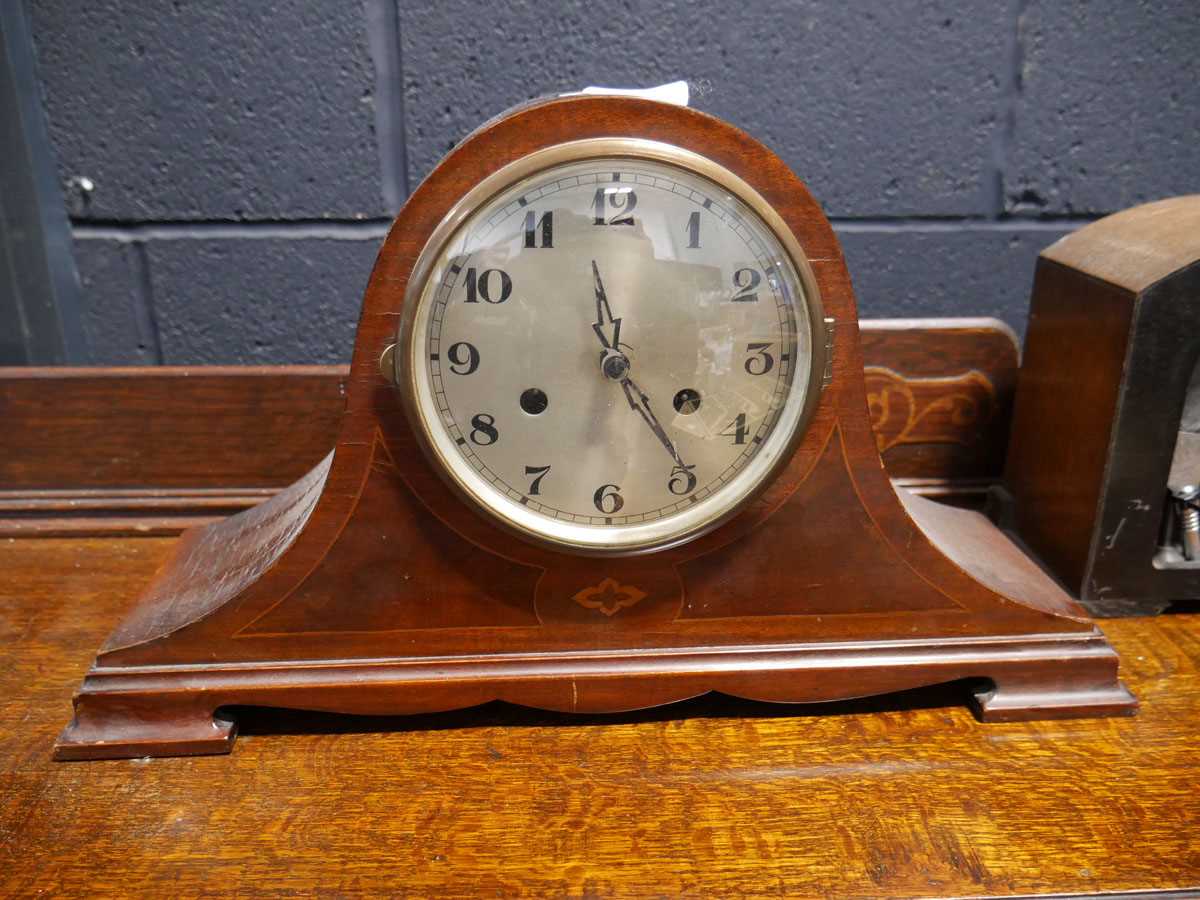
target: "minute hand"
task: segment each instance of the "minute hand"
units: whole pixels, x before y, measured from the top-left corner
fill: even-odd
[[[627,376],[620,382],[631,408],[638,412],[671,456],[677,465],[682,468],[687,468],[674,445],[651,409],[648,396]]]

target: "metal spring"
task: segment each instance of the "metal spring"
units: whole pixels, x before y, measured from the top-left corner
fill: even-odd
[[[1193,506],[1191,501],[1185,500],[1179,502],[1179,517],[1181,541],[1184,558],[1190,561],[1200,560],[1200,510]]]

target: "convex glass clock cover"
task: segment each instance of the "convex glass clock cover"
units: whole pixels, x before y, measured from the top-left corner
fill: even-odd
[[[397,374],[415,430],[439,471],[480,511],[532,540],[588,552],[631,552],[670,546],[717,526],[748,501],[788,456],[820,392],[824,344],[819,298],[805,258],[787,226],[755,191],[725,168],[682,148],[644,140],[592,139],[548,148],[509,165],[478,185],[451,211],[424,249],[410,285],[396,360]]]

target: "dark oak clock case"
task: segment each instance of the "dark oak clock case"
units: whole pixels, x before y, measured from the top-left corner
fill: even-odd
[[[569,96],[529,104],[485,125],[456,148],[411,196],[384,242],[364,299],[340,432],[334,452],[304,478],[260,506],[185,535],[128,617],[108,639],[75,700],[75,717],[55,747],[61,759],[228,752],[236,729],[221,707],[254,705],[373,714],[412,713],[463,707],[496,699],[561,711],[617,711],[663,704],[711,691],[770,701],[805,702],[850,698],[960,679],[976,679],[974,702],[985,720],[1127,713],[1137,704],[1117,679],[1117,657],[1083,610],[982,515],[896,492],[882,467],[868,420],[855,302],[839,244],[814,198],[774,154],[733,126],[687,108],[628,98]],[[637,556],[589,557],[545,549],[516,538],[473,511],[442,482],[416,444],[395,388],[380,374],[379,355],[394,341],[408,278],[429,235],[458,199],[482,178],[529,152],[573,139],[632,136],[683,146],[722,164],[754,187],[785,219],[810,261],[832,329],[830,378],[813,420],[786,467],[751,503],[719,528],[676,548]]]
[[[1164,528],[1171,502],[1166,489],[1185,404],[1200,356],[1200,194],[1157,201],[1114,214],[1075,231],[1042,252],[1038,262],[1005,474],[1014,526],[1025,542],[1097,617],[1158,614],[1174,600],[1200,599],[1200,563],[1156,565]]]

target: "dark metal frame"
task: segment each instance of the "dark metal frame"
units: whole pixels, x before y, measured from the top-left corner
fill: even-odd
[[[79,283],[72,251],[72,237],[52,149],[46,130],[30,32],[23,2],[0,3],[0,282],[0,365],[80,364],[90,361],[82,321]]]

